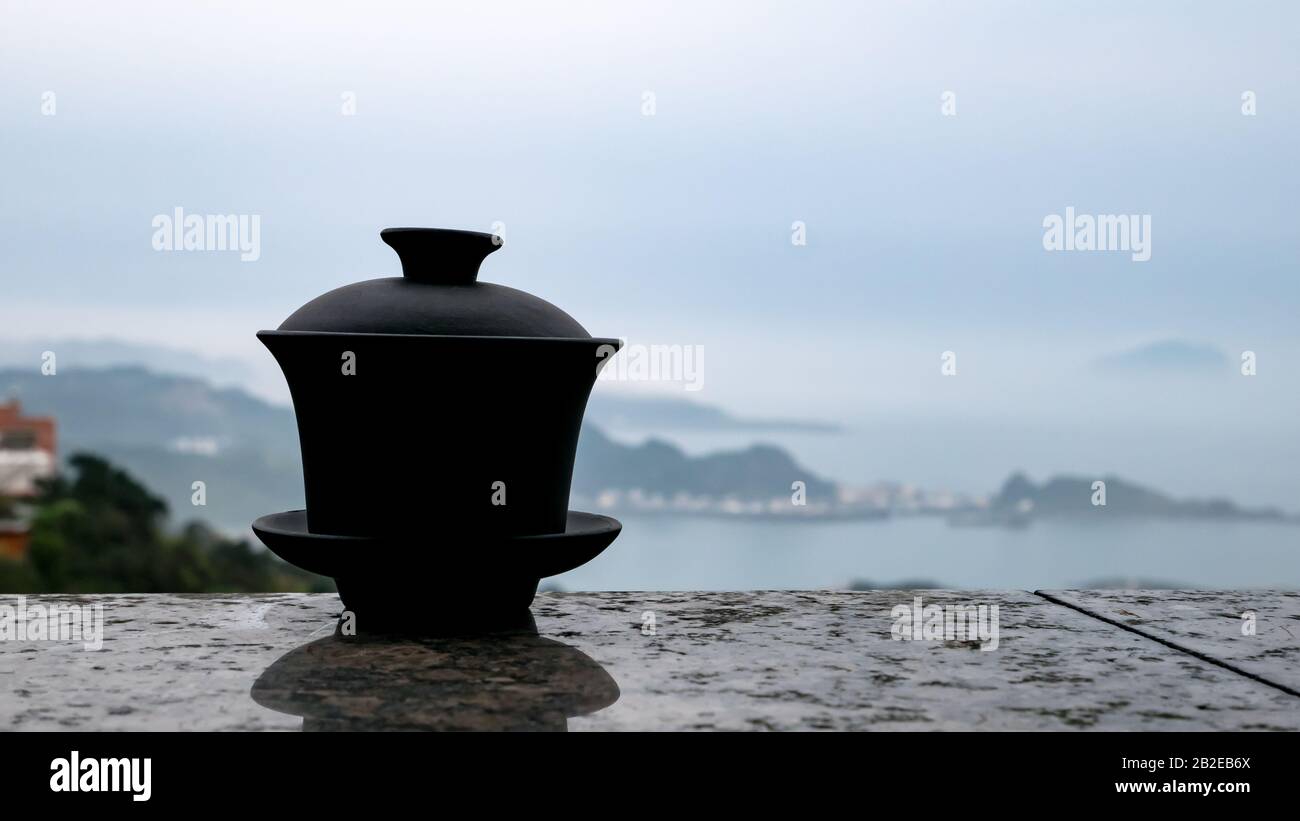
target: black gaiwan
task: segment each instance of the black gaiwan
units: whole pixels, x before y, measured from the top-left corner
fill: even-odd
[[[569,570],[591,560],[615,539],[622,526],[613,518],[567,510],[570,484],[582,416],[600,366],[619,348],[619,340],[594,338],[568,314],[544,300],[507,286],[476,282],[479,266],[502,242],[491,234],[453,230],[391,227],[380,235],[400,256],[403,277],[374,279],[335,289],[305,304],[274,330],[257,333],[284,371],[295,407],[303,462],[306,509],[262,516],[252,528],[273,552],[300,568],[334,577],[345,607],[356,614],[358,627],[381,625],[423,629],[455,624],[482,625],[524,617],[541,578]]]

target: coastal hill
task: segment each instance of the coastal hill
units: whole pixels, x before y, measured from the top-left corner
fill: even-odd
[[[585,425],[580,442],[573,487],[574,493],[594,495],[608,488],[640,489],[646,492],[668,496],[681,493],[716,498],[731,496],[741,499],[762,500],[789,497],[793,480],[804,481],[807,499],[831,502],[836,498],[837,489],[834,483],[816,476],[798,464],[789,453],[775,446],[757,444],[743,450],[721,452],[691,457],[670,443],[655,439],[633,446],[618,444],[593,425]]]
[[[263,401],[237,388],[219,388],[198,377],[164,374],[137,367],[63,368],[53,377],[28,369],[0,370],[0,394],[20,399],[27,414],[54,416],[58,420],[60,457],[65,458],[78,451],[97,453],[126,468],[161,495],[179,518],[201,518],[230,533],[242,532],[257,515],[304,506],[296,424],[292,409]],[[954,525],[1020,527],[1039,517],[1106,514],[1171,518],[1289,519],[1274,509],[1249,510],[1224,499],[1176,500],[1154,490],[1114,476],[1101,477],[1107,482],[1107,505],[1102,509],[1091,505],[1093,477],[1057,476],[1038,484],[1021,474],[1012,475],[989,502],[904,493],[901,485],[888,492],[842,487],[800,465],[788,451],[771,444],[755,444],[743,449],[692,455],[657,437],[635,442],[616,440],[589,417],[582,430],[573,480],[573,503],[618,513],[641,510],[685,514],[798,515],[802,518],[870,518],[888,515],[944,515]],[[191,510],[192,483],[201,480],[207,485],[207,507]],[[807,506],[791,505],[792,483],[804,482]]]
[[[1038,485],[1022,473],[1016,473],[1008,478],[989,506],[991,512],[1007,514],[1014,512],[1031,513],[1036,516],[1058,516],[1111,515],[1180,518],[1259,519],[1283,519],[1285,514],[1275,509],[1245,509],[1226,499],[1192,500],[1177,500],[1151,489],[1114,476],[1086,477],[1056,476]],[[1093,505],[1093,483],[1099,480],[1105,483],[1106,506]]]
[[[1103,356],[1093,363],[1093,370],[1099,374],[1114,375],[1150,376],[1159,375],[1190,377],[1194,376],[1233,375],[1235,364],[1226,354],[1213,346],[1182,340],[1170,339],[1149,343],[1129,350]]]
[[[19,398],[28,414],[51,415],[58,419],[61,457],[81,450],[100,454],[123,466],[164,497],[173,511],[200,517],[228,531],[244,530],[257,515],[304,506],[297,428],[292,409],[265,402],[236,388],[218,388],[198,377],[156,373],[138,365],[102,368],[63,368],[53,377],[27,369],[0,370],[0,393]],[[591,498],[609,490],[636,491],[650,498],[733,499],[751,503],[790,498],[792,481],[804,481],[809,502],[833,503],[836,486],[801,466],[785,451],[769,444],[693,457],[666,442],[654,440],[634,445],[617,443],[592,424],[583,425],[573,483],[574,498]],[[191,511],[191,485],[198,479],[207,485],[207,507]]]
[[[272,401],[287,401],[287,391],[277,366],[266,356],[258,364],[231,357],[221,358],[159,345],[128,342],[110,338],[71,338],[15,339],[0,337],[0,372],[9,369],[21,372],[42,361],[43,351],[57,351],[60,368],[93,369],[138,368],[152,373],[194,377],[218,388],[238,387],[257,396],[269,396]],[[837,433],[840,426],[822,421],[736,417],[723,409],[680,396],[618,392],[598,384],[589,402],[585,420],[608,429],[627,428],[649,431],[721,431]],[[269,378],[275,390],[247,391],[252,384],[265,388]],[[0,382],[0,395],[7,386]]]

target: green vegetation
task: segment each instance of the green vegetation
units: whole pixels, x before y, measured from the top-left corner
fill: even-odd
[[[0,559],[0,593],[151,593],[332,591],[332,582],[288,566],[268,552],[254,548],[245,540],[230,540],[199,521],[186,524],[177,533],[167,530],[167,505],[127,473],[94,454],[78,453],[70,458],[71,474],[45,482],[35,502],[31,520],[31,541],[27,557],[19,561]]]

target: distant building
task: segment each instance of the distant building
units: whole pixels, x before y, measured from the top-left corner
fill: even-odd
[[[37,480],[53,476],[57,467],[56,438],[56,423],[52,417],[23,417],[20,403],[16,399],[0,404],[0,496],[23,498],[35,495]]]
[[[0,497],[15,501],[0,509],[0,558],[19,559],[26,555],[30,539],[30,530],[26,506],[21,502],[36,495],[39,480],[53,476],[57,470],[56,423],[51,417],[23,417],[19,401],[13,400],[0,404]]]

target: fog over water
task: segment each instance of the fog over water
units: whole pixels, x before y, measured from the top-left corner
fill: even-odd
[[[861,581],[888,587],[906,583],[947,588],[1020,589],[1075,588],[1085,586],[1171,586],[1212,589],[1300,587],[1300,526],[1263,523],[1148,521],[1084,523],[1036,522],[1023,531],[998,528],[953,528],[936,518],[897,519],[875,522],[789,523],[624,515],[625,529],[616,542],[597,560],[545,583],[566,590],[729,590],[842,588]]]

